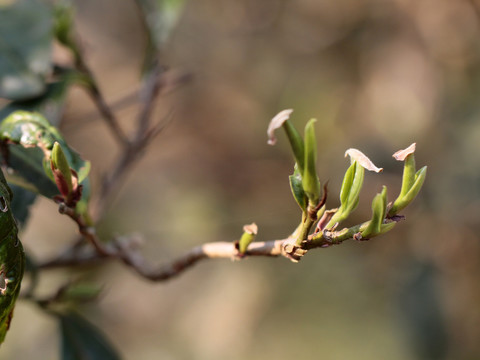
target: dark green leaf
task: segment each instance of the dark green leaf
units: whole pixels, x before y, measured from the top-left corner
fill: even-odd
[[[302,179],[300,175],[296,170],[294,174],[289,176],[290,186],[293,195],[295,200],[302,210],[306,210],[307,206],[307,198],[303,189],[302,183]]]
[[[12,193],[3,175],[3,173],[0,169],[0,268],[0,344],[3,342],[9,327],[13,313],[14,306],[20,290],[20,286],[24,271],[25,265],[25,255],[22,245],[18,239],[17,234],[17,226],[11,210]]]
[[[14,216],[20,225],[24,225],[28,218],[30,211],[30,206],[34,203],[36,198],[36,194],[19,186],[14,185],[10,185],[11,188],[14,195],[11,205],[11,209]]]
[[[59,315],[60,319],[61,333],[61,360],[115,360],[120,359],[120,356],[103,333],[98,328],[76,313],[72,312]]]
[[[0,60],[0,97],[16,100],[32,98],[41,95],[45,90],[45,76],[50,71],[51,65],[52,20],[50,9],[43,3],[35,0],[18,0],[8,5],[0,5],[0,51],[1,55]]]
[[[39,193],[46,197],[51,198],[59,193],[54,181],[45,173],[43,165],[44,153],[38,148],[25,148],[19,145],[12,144],[7,148],[9,149],[8,162],[9,167],[14,170],[14,174],[8,174],[9,183],[29,189],[33,192]]]

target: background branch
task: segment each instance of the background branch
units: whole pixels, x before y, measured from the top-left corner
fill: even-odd
[[[129,141],[123,130],[121,128],[115,114],[107,103],[101,91],[100,90],[94,75],[91,69],[85,61],[81,51],[75,51],[75,62],[77,69],[85,75],[88,79],[87,91],[112,133],[117,142],[123,147],[128,147]]]

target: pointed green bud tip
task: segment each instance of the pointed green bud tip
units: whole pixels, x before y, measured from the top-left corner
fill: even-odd
[[[307,124],[305,128],[305,155],[304,166],[305,166],[302,178],[302,184],[305,192],[310,201],[314,205],[316,205],[319,199],[321,191],[321,185],[316,172],[317,145],[314,126],[316,119],[311,119]]]
[[[52,149],[51,156],[51,165],[57,185],[61,182],[61,188],[66,187],[66,189],[59,189],[64,196],[66,191],[67,194],[73,191],[72,173],[69,165],[61,146],[58,142],[55,142]]]
[[[300,172],[303,173],[304,167],[304,142],[301,136],[293,125],[289,120],[283,121],[283,127],[286,133],[288,139],[290,143],[292,151],[294,155],[295,160]]]
[[[287,109],[280,112],[271,120],[267,130],[268,140],[268,144],[271,145],[275,145],[277,140],[275,136],[275,130],[281,127],[285,121],[289,119],[290,116],[293,111],[293,109]]]
[[[243,229],[244,232],[241,237],[238,244],[238,249],[240,254],[245,254],[249,245],[253,242],[258,232],[258,228],[256,224],[252,223],[244,226]]]

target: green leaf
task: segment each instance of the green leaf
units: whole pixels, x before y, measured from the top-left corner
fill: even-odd
[[[10,144],[12,145],[8,145],[8,166],[15,172],[7,174],[8,182],[44,196],[50,198],[58,194],[58,190],[54,182],[53,177],[51,178],[45,173],[43,165],[44,161],[44,153],[38,148],[25,148],[20,145]]]
[[[39,0],[18,0],[6,5],[0,5],[0,54],[0,97],[14,100],[27,99],[41,95],[45,90],[45,77],[51,68],[52,17],[48,7]]]
[[[115,360],[120,359],[120,356],[103,333],[98,328],[76,313],[74,311],[59,315],[61,331],[61,360]]]
[[[293,174],[289,176],[290,187],[295,200],[302,210],[306,210],[307,208],[307,198],[303,189],[301,176],[297,168],[296,168]]]
[[[357,161],[354,161],[347,170],[343,179],[340,194],[340,199],[341,205],[347,204],[347,202],[351,189],[353,182],[355,171],[357,165]]]
[[[76,152],[69,148],[65,141],[56,128],[50,125],[46,119],[38,113],[32,113],[24,111],[16,111],[8,116],[0,125],[0,139],[6,144],[13,144],[8,147],[9,151],[8,164],[15,172],[15,176],[24,180],[30,188],[36,190],[41,194],[49,198],[59,193],[55,184],[49,163],[50,159],[50,153],[56,141],[61,145],[66,159],[71,168],[84,177],[86,172],[90,166],[89,162],[83,160]],[[89,193],[88,177],[82,181],[84,186],[82,199],[88,199]],[[17,185],[23,186],[18,181]]]
[[[337,211],[330,220],[326,227],[327,229],[345,220],[355,210],[358,205],[360,192],[363,184],[365,168],[358,162],[354,161],[347,170],[343,180],[340,195],[341,205]]]
[[[13,101],[0,110],[0,119],[6,118],[9,115],[15,111],[22,110],[41,113],[47,118],[52,125],[57,126],[59,125],[63,112],[66,95],[68,89],[71,83],[71,77],[65,74],[61,80],[50,83],[46,87],[46,91],[40,96],[32,99]]]
[[[303,188],[310,202],[316,205],[318,202],[320,196],[321,186],[316,171],[316,166],[317,148],[314,125],[316,121],[315,119],[311,119],[307,124],[305,128],[305,158],[304,165],[305,167],[302,176],[302,182]]]

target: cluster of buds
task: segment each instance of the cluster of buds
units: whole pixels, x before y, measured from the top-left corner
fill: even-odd
[[[357,149],[347,149],[345,156],[350,156],[351,164],[345,173],[340,192],[340,205],[337,209],[325,210],[326,188],[321,199],[321,186],[315,169],[317,147],[314,129],[314,119],[310,120],[305,128],[303,139],[289,120],[292,110],[288,109],[281,112],[273,118],[268,128],[269,144],[274,145],[276,141],[274,131],[280,127],[284,129],[290,144],[296,162],[294,172],[290,177],[290,183],[293,196],[303,212],[301,223],[294,234],[295,240],[293,244],[289,241],[284,250],[286,255],[296,262],[307,249],[319,246],[323,247],[338,243],[349,237],[358,240],[365,240],[385,233],[391,230],[398,220],[402,218],[398,213],[413,201],[423,185],[426,175],[426,166],[416,171],[414,158],[415,144],[397,152],[392,156],[399,161],[405,161],[402,187],[399,195],[393,203],[387,203],[387,188],[384,186],[381,192],[374,197],[372,203],[372,216],[370,220],[359,225],[337,231],[338,225],[349,217],[359,203],[359,196],[363,183],[365,169],[378,173],[384,170],[374,165],[367,156]],[[311,230],[316,223],[315,231],[311,235]]]

